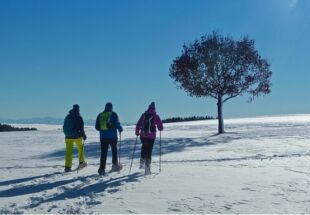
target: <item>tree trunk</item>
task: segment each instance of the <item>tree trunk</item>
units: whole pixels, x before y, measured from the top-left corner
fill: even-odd
[[[220,94],[218,97],[218,101],[217,105],[218,109],[218,133],[224,133],[224,127],[223,112],[223,104],[222,97]]]

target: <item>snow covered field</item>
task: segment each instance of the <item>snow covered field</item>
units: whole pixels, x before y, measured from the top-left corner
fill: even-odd
[[[162,134],[162,170],[159,174],[159,141],[157,141],[153,151],[152,174],[145,177],[138,168],[140,141],[138,145],[131,173],[128,175],[133,146],[135,141],[133,126],[126,126],[122,135],[121,161],[125,168],[119,173],[112,173],[105,177],[98,177],[97,172],[99,165],[100,146],[97,133],[92,126],[86,128],[87,139],[85,148],[88,167],[79,172],[63,173],[65,146],[61,126],[31,125],[40,131],[16,132],[8,132],[0,133],[0,213],[310,213],[310,115],[288,115],[288,116],[229,119],[225,121],[226,134],[217,135],[217,121],[205,121],[165,124],[165,130]],[[111,158],[109,154],[107,168],[111,168]],[[74,167],[79,163],[75,152]]]

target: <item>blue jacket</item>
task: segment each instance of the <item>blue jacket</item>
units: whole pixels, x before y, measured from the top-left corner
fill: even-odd
[[[98,115],[96,120],[96,124],[95,126],[96,130],[100,131],[100,139],[118,139],[117,130],[122,133],[123,129],[119,121],[118,115],[114,112],[106,110],[105,111],[99,114]],[[113,128],[111,128],[107,130],[101,130],[100,117],[104,112],[110,112],[112,113],[110,118],[110,122],[114,125]]]

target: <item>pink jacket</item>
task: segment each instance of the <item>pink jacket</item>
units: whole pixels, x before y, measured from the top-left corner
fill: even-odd
[[[144,118],[144,114],[142,114],[136,125],[136,130],[135,132],[138,137],[139,134],[141,138],[151,139],[155,139],[156,137],[156,128],[154,132],[148,133],[143,133],[142,130],[143,122]],[[155,107],[149,107],[145,114],[150,114],[154,115],[155,118],[154,119],[155,128],[157,127],[158,130],[161,131],[163,130],[163,126],[162,122],[160,118],[156,113]]]

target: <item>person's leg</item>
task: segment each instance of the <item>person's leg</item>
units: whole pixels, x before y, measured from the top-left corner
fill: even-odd
[[[112,164],[117,167],[118,165],[118,159],[117,155],[118,157],[117,150],[117,139],[111,139],[109,143],[110,143],[112,152]]]
[[[146,155],[146,159],[147,159],[151,160],[153,147],[155,140],[153,139],[149,139],[147,142]]]
[[[141,148],[140,163],[140,169],[144,169],[145,168],[146,152],[147,147],[146,145],[147,139],[141,138],[140,139],[142,144]]]
[[[65,164],[65,168],[67,169],[71,169],[72,165],[73,153],[73,144],[74,140],[72,139],[65,139],[66,149]]]
[[[148,139],[146,142],[145,146],[146,146],[145,165],[146,166],[145,169],[145,173],[148,174],[150,173],[151,169],[151,159],[152,153],[154,142],[156,140],[152,139]]]
[[[78,154],[79,162],[80,164],[85,162],[85,152],[83,143],[83,139],[81,138],[77,138],[79,139],[75,139],[75,143],[77,146]]]
[[[100,140],[101,144],[101,153],[100,162],[100,166],[99,171],[98,169],[99,174],[103,172],[104,174],[105,170],[107,155],[107,153],[109,144],[108,143],[105,139],[102,139]]]

